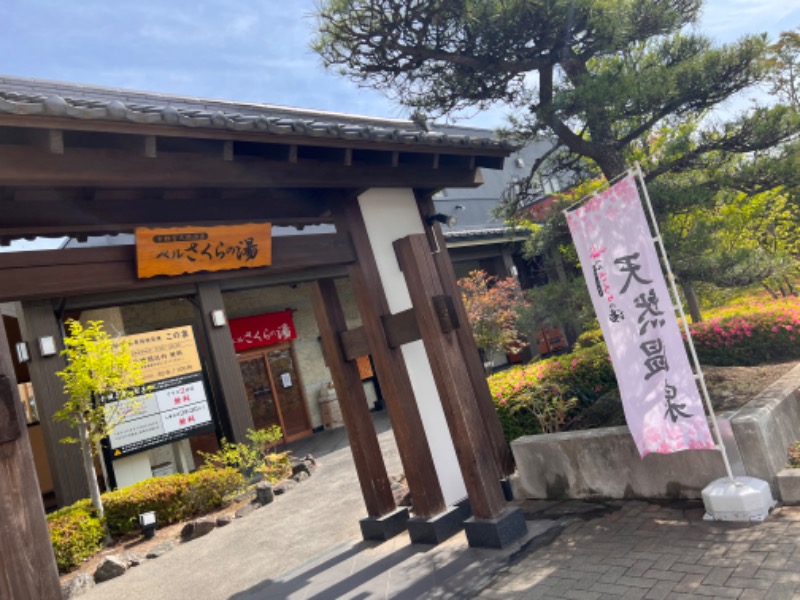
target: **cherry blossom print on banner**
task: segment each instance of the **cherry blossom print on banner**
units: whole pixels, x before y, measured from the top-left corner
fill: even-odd
[[[627,423],[641,456],[651,453],[669,453],[692,449],[711,449],[715,447],[688,357],[683,343],[670,296],[633,176],[628,176],[604,192],[596,195],[582,206],[569,212],[566,216],[596,313],[600,322],[618,382]]]

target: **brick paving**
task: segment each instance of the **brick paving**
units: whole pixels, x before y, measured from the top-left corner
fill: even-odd
[[[551,544],[521,553],[515,562],[504,569],[474,597],[488,600],[569,599],[573,600],[723,598],[783,600],[800,597],[800,507],[776,508],[764,523],[727,523],[702,521],[702,504],[687,502],[662,505],[636,501],[625,501],[593,506],[586,503],[566,503],[577,507],[583,516],[569,515],[568,506],[554,507],[552,503],[528,503],[526,509],[534,517],[549,518],[558,509],[563,530]]]

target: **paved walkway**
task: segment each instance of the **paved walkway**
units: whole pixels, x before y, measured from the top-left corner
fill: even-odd
[[[787,508],[774,512],[764,524],[703,523],[701,504],[693,503],[656,505],[637,501],[598,503],[570,502],[523,502],[530,532],[526,538],[502,551],[469,548],[463,532],[437,546],[411,545],[406,533],[384,543],[361,541],[358,521],[365,513],[344,431],[322,433],[292,445],[294,455],[315,454],[321,467],[313,477],[267,507],[129,571],[125,576],[102,584],[80,597],[86,600],[262,600],[282,600],[464,598],[503,599],[700,598],[704,597],[788,599],[800,597],[800,508]],[[390,476],[402,471],[386,414],[377,414],[376,425]]]
[[[630,501],[609,503],[605,505],[574,502],[560,503],[524,503],[529,517],[559,517],[562,531],[551,544],[526,554],[505,569],[475,597],[488,600],[555,599],[597,600],[604,599],[677,599],[694,598],[785,599],[800,598],[800,506],[775,510],[763,524],[703,522],[702,502],[659,504]]]

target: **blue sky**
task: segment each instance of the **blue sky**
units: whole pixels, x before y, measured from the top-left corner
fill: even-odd
[[[359,88],[332,72],[326,72],[308,45],[314,30],[314,0],[136,0],[125,2],[111,0],[0,0],[0,73],[195,96],[257,102],[389,117],[405,117],[407,112],[376,92]],[[767,32],[773,39],[783,30],[800,26],[800,4],[795,0],[709,0],[705,6],[702,29],[719,42],[731,41],[746,33]],[[498,109],[470,118],[470,124],[494,128],[503,124],[503,111]]]

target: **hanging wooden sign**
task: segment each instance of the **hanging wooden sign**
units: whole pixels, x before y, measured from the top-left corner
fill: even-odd
[[[204,271],[216,271],[267,266],[271,264],[271,223],[259,223],[225,226],[194,226],[167,228],[136,228],[137,275],[140,279],[163,275],[179,275]]]

